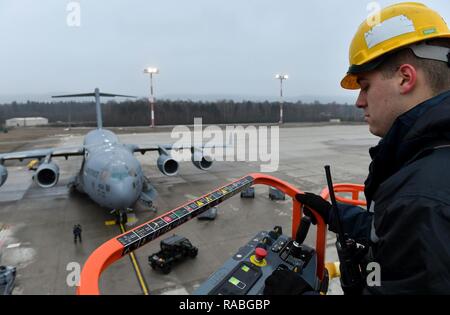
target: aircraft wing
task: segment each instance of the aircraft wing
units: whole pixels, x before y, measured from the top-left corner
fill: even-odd
[[[226,145],[222,146],[222,145],[215,146],[217,145],[204,145],[200,147],[195,146],[191,145],[178,145],[164,144],[162,145],[132,145],[132,148],[133,152],[139,152],[143,154],[148,151],[174,150],[189,149],[191,150],[195,148],[204,149],[202,148],[222,147],[227,147]]]
[[[132,145],[133,152],[139,152],[142,154],[143,154],[148,151],[160,151],[161,149],[165,150],[180,149],[187,148],[191,148],[189,147],[176,146],[165,144],[163,145]]]
[[[25,159],[40,159],[48,157],[46,156],[53,157],[60,157],[77,156],[84,155],[85,147],[75,147],[73,148],[61,148],[39,149],[33,150],[4,153],[0,154],[0,161],[13,160],[19,160],[21,161]]]

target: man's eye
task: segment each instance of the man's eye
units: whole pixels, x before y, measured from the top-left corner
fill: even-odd
[[[365,92],[367,92],[369,88],[369,85],[363,85],[365,86],[361,86],[361,90]]]

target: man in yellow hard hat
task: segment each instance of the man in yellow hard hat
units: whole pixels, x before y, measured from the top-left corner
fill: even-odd
[[[363,110],[370,132],[382,138],[377,146],[370,149],[371,161],[368,178],[365,183],[365,193],[368,209],[338,205],[345,232],[368,250],[365,257],[356,263],[361,267],[364,283],[361,293],[374,294],[415,294],[419,293],[450,294],[450,30],[439,14],[422,4],[408,2],[389,6],[379,11],[379,21],[372,26],[366,21],[361,24],[354,37],[350,47],[350,66],[346,75],[340,83],[343,88],[360,90],[355,106]],[[329,225],[330,230],[336,232],[336,223],[330,203],[315,194],[307,193],[296,196],[298,201],[318,212]],[[380,282],[371,287],[366,282],[366,267],[371,261],[380,265]],[[268,283],[276,283],[272,277]],[[289,278],[283,275],[284,283]]]

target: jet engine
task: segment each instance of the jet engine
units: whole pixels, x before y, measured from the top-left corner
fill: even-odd
[[[168,155],[164,154],[162,154],[158,157],[157,161],[157,165],[160,171],[164,174],[168,176],[173,176],[177,174],[179,165],[177,161]]]
[[[2,186],[6,181],[8,176],[8,172],[6,167],[2,165],[0,165],[0,186]]]
[[[59,177],[59,168],[55,163],[51,162],[49,163],[42,163],[38,168],[35,174],[34,178],[38,185],[44,188],[49,188],[54,186],[57,184]]]
[[[204,155],[203,153],[198,151],[194,151],[191,158],[193,165],[202,170],[207,170],[212,167],[213,162],[212,158],[209,156]]]

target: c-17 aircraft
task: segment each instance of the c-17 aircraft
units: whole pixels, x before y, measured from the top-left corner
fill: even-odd
[[[203,154],[203,148],[195,147],[174,147],[170,144],[150,146],[141,146],[134,144],[123,144],[112,131],[103,129],[100,101],[100,97],[131,97],[124,95],[101,93],[97,87],[93,93],[52,96],[56,98],[65,97],[95,97],[96,105],[97,128],[87,133],[82,146],[75,148],[54,148],[33,150],[0,154],[0,186],[4,185],[8,175],[7,168],[3,165],[6,160],[39,159],[40,162],[33,177],[35,182],[43,188],[53,187],[57,184],[59,177],[59,166],[51,159],[55,157],[83,156],[81,168],[71,184],[79,191],[85,193],[97,204],[108,209],[122,212],[132,208],[138,200],[150,207],[155,194],[154,190],[143,173],[141,165],[133,154],[137,152],[143,154],[147,151],[158,151],[157,166],[162,173],[168,176],[177,175],[179,164],[168,152],[173,149],[191,149],[192,155],[192,163],[201,170],[208,170],[212,165],[212,158]]]

